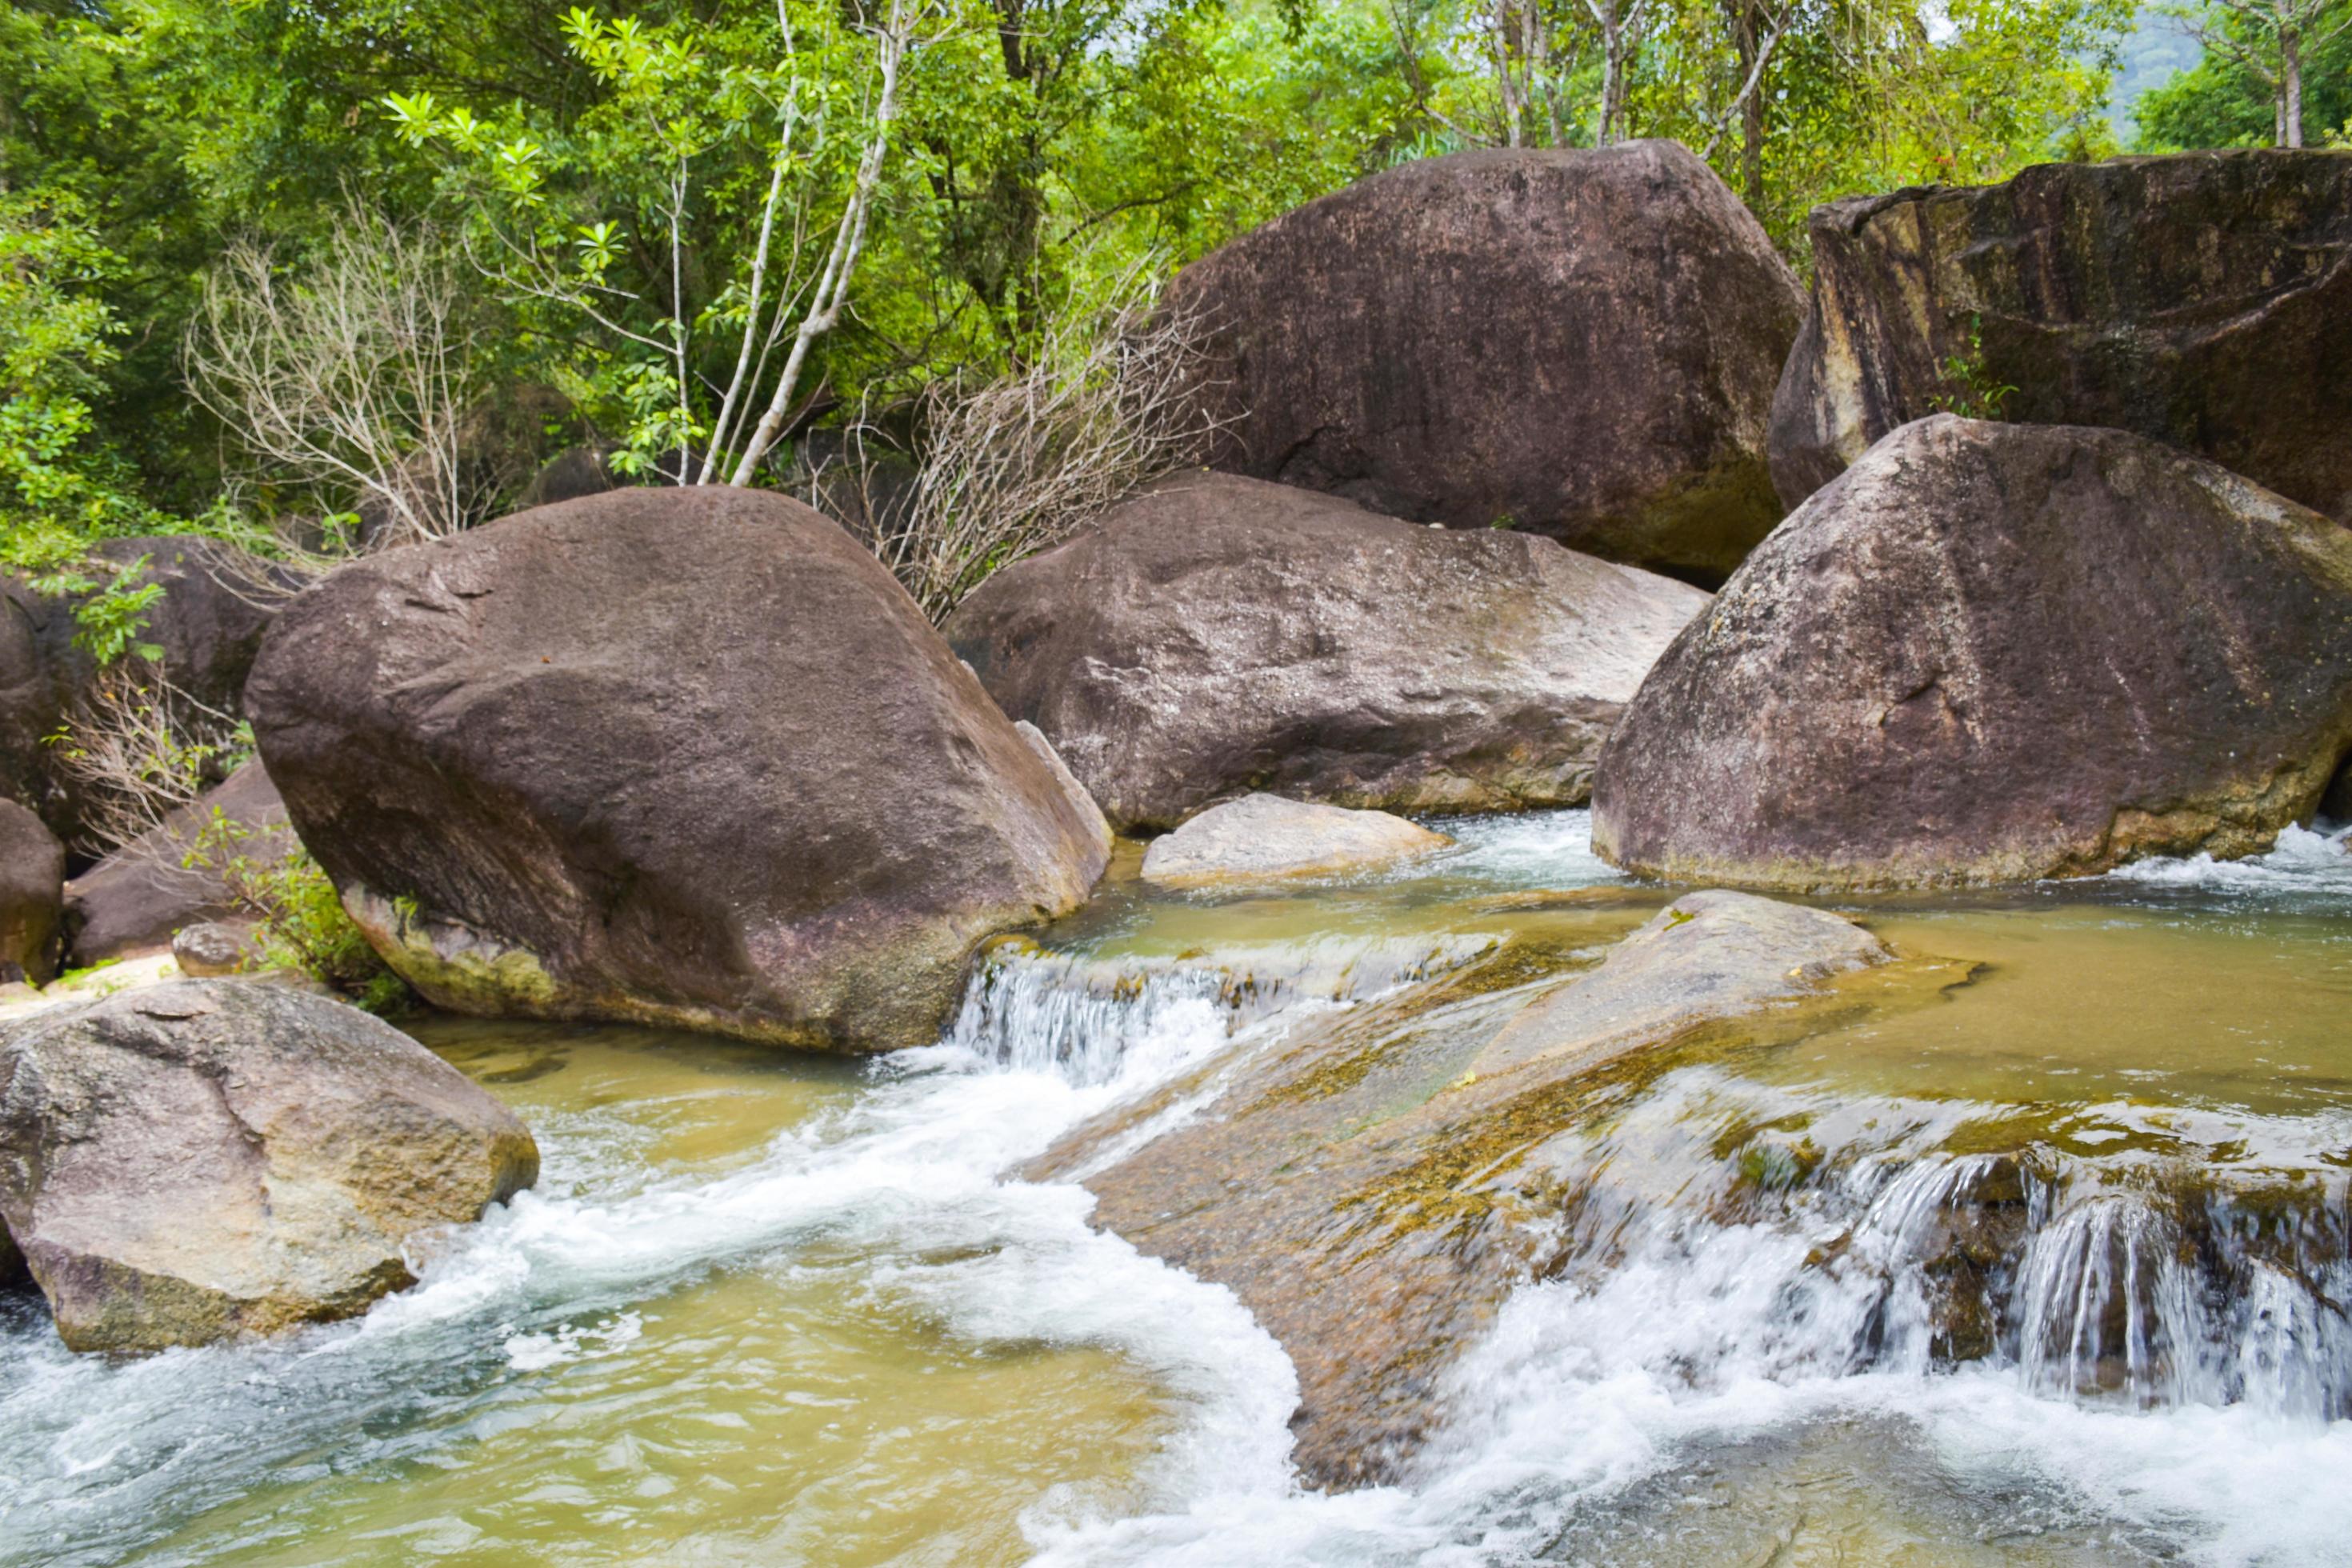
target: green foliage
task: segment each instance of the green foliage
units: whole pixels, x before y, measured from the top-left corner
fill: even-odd
[[[1931,408],[1966,418],[1990,421],[2000,420],[2007,398],[2017,391],[2016,386],[1998,382],[1985,365],[1980,318],[1972,318],[1966,349],[1947,357],[1938,366],[1944,387],[1929,400]]]
[[[247,852],[250,830],[215,808],[212,821],[201,831],[184,861],[191,868],[210,870],[221,877],[236,904],[258,921],[254,953],[262,967],[298,968],[377,1014],[396,1013],[415,1005],[414,993],[383,962],[350,918],[328,877],[299,843],[276,858],[257,858]]]
[[[2207,148],[2270,146],[2276,137],[2272,88],[2240,63],[2210,56],[2142,95],[2136,107],[2137,150],[2156,153]],[[2304,120],[2310,141],[2319,142],[2322,132],[2352,122],[2352,29],[2314,49],[2304,63]]]

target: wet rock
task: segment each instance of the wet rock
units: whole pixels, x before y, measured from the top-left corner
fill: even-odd
[[[0,1212],[50,1304],[64,1342],[77,1351],[147,1352],[346,1317],[413,1281],[407,1258],[439,1226],[471,1221],[536,1179],[538,1151],[521,1122],[481,1089],[400,1032],[347,1005],[296,990],[242,981],[173,982],[38,1015],[0,1031]]]
[[[1707,598],[1687,585],[1513,532],[1438,531],[1378,516],[1336,497],[1223,474],[1182,474],[1122,503],[1067,542],[996,573],[961,605],[943,630],[1007,713],[1037,723],[1120,828],[1170,828],[1209,804],[1255,789],[1349,806],[1414,812],[1507,809],[1581,804],[1602,739],[1654,659]]]
[[[1939,416],[1901,428],[1790,517],[1660,660],[1603,751],[1595,787],[1594,848],[1621,867],[1669,879],[1807,889],[1990,883],[2098,873],[2141,855],[2242,856],[2268,849],[2283,826],[2309,817],[2352,744],[2352,532],[2218,468],[2121,431],[1979,423]]]
[[[1998,186],[1916,188],[1828,204],[1811,216],[1815,275],[1811,312],[1773,402],[1772,477],[1791,508],[1898,426],[1944,408],[1968,412],[1998,393],[2000,416],[2015,421],[2122,427],[2212,459],[2294,500],[2352,523],[2352,388],[2340,368],[2352,361],[2352,161],[2336,153],[2259,150],[2039,165]]]
[[[228,858],[241,857],[261,865],[281,860],[297,844],[280,797],[259,761],[250,761],[235,770],[226,781],[147,834],[113,852],[67,885],[67,909],[74,961],[81,966],[167,942],[186,924],[241,914],[221,868]],[[206,837],[217,816],[236,826]]]
[[[1146,880],[1174,886],[1342,873],[1381,868],[1448,846],[1452,839],[1385,812],[1353,810],[1256,794],[1211,808],[1150,845],[1140,872]]]
[[[1333,1488],[1393,1479],[1439,1416],[1444,1375],[1517,1284],[1541,1271],[1576,1219],[1577,1194],[1563,1188],[1552,1140],[1577,1138],[1586,1120],[1621,1095],[1627,1074],[1664,1071],[1680,1052],[1738,1030],[1801,1029],[1805,1015],[1786,1003],[1819,996],[1835,975],[1887,962],[1883,945],[1844,918],[1735,892],[1688,894],[1609,950],[1597,966],[1565,980],[1496,987],[1481,964],[1238,1062],[1221,1058],[1170,1094],[1209,1093],[1207,1104],[1134,1148],[1152,1108],[1082,1127],[1032,1168],[1035,1175],[1076,1176],[1097,1194],[1096,1218],[1148,1253],[1232,1289],[1288,1352],[1301,1382],[1295,1456],[1308,1483]],[[1507,951],[1485,962],[1516,973]]]
[[[172,952],[182,973],[197,979],[230,975],[241,967],[245,960],[244,941],[239,931],[215,922],[200,922],[179,931],[172,940]]]
[[[226,712],[236,712],[244,683],[275,611],[277,593],[291,584],[278,570],[218,540],[197,536],[155,536],[102,541],[93,547],[83,574],[103,584],[144,560],[125,585],[161,584],[166,592],[146,610],[140,639],[162,650],[156,667],[171,683],[199,702]],[[89,654],[74,645],[76,607],[86,595],[52,597],[36,593],[21,579],[0,573],[0,793],[31,804],[62,839],[75,840],[81,829],[74,786],[57,771],[47,738],[57,733],[101,677]]]
[[[56,973],[63,927],[63,888],[66,854],[64,847],[29,808],[0,797],[0,981],[46,982]]]
[[[384,959],[431,1001],[462,1013],[649,1021],[823,1049],[886,1050],[929,1041],[959,994],[968,952],[990,932],[1053,917],[1081,903],[1108,859],[1102,824],[1003,714],[877,561],[821,515],[775,494],[718,488],[626,489],[525,512],[448,541],[401,549],[342,568],[288,607],[256,670],[247,697],[262,753],[297,828]]]
[[[1228,419],[1213,460],[1220,468],[1344,495],[1382,513],[1472,530],[1509,524],[1609,558],[1718,581],[1778,520],[1764,448],[1772,392],[1803,311],[1802,291],[1755,219],[1703,163],[1676,144],[1648,140],[1598,150],[1475,152],[1405,163],[1295,210],[1184,268],[1169,290],[1171,308],[1196,314],[1212,331],[1203,378],[1213,410]]]

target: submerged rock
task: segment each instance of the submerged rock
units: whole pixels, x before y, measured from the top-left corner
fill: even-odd
[[[0,983],[27,980],[43,983],[55,974],[61,942],[66,849],[29,808],[0,796]]]
[[[462,1075],[389,1026],[343,1004],[293,989],[246,981],[181,981],[44,1013],[0,1031],[0,1214],[52,1307],[61,1338],[75,1351],[146,1352],[346,1317],[412,1281],[409,1254],[436,1227],[474,1220],[536,1179],[538,1151],[520,1121]]]
[[[2352,531],[2213,466],[2121,431],[1979,423],[1941,415],[1901,428],[1790,517],[1659,662],[1603,751],[1596,784],[1593,847],[1620,867],[1664,879],[1787,889],[1934,886],[2095,874],[2142,855],[2256,854],[2288,824],[2308,818],[2352,745]]]
[[[2032,166],[2000,185],[1916,188],[1831,203],[1812,214],[1812,307],[1773,402],[1771,469],[1781,499],[1792,508],[1897,426],[1940,410],[1980,411],[1992,401],[2012,421],[2122,427],[2212,459],[2305,505],[2352,523],[2352,159],[2338,152],[2247,150]]]
[[[1140,870],[1145,880],[1177,886],[1275,878],[1334,874],[1379,868],[1448,846],[1452,839],[1385,812],[1352,810],[1258,794],[1215,806],[1150,843]]]
[[[222,868],[227,858],[241,857],[262,866],[280,861],[297,844],[282,802],[261,763],[252,760],[235,770],[225,782],[134,841],[121,847],[67,885],[67,910],[74,962],[82,966],[170,942],[174,932],[187,924],[241,913]],[[217,816],[235,826],[199,846]]]
[[[1208,1103],[1132,1147],[1159,1108],[1146,1105],[1079,1130],[1039,1162],[1033,1173],[1079,1179],[1097,1194],[1096,1218],[1148,1253],[1232,1289],[1287,1351],[1300,1377],[1295,1458],[1311,1485],[1347,1486],[1390,1480],[1439,1417],[1437,1394],[1448,1369],[1516,1286],[1540,1270],[1573,1219],[1577,1194],[1560,1190],[1549,1141],[1572,1136],[1638,1062],[1663,1072],[1678,1047],[1737,1027],[1794,1024],[1783,1004],[1820,993],[1832,977],[1889,960],[1878,941],[1842,917],[1733,892],[1688,894],[1607,951],[1599,965],[1567,980],[1522,984],[1521,960],[1505,948],[1447,979],[1235,1062],[1221,1058],[1165,1091],[1171,1104],[1206,1090]]]
[[[835,525],[781,495],[717,488],[625,489],[529,511],[450,540],[389,552],[341,569],[288,607],[255,672],[247,702],[262,752],[300,834],[386,962],[430,1000],[460,1012],[656,1022],[825,1050],[880,1051],[929,1042],[960,994],[968,953],[987,934],[1053,917],[1081,903],[1108,858],[1101,816],[992,703],[889,574]]]
[[[1220,468],[1347,496],[1384,513],[1460,528],[1517,527],[1609,558],[1719,580],[1778,520],[1764,454],[1772,393],[1803,312],[1802,290],[1757,221],[1702,161],[1671,142],[1644,140],[1596,150],[1484,151],[1407,163],[1294,210],[1184,268],[1169,289],[1171,308],[1197,315],[1211,335],[1202,381],[1213,411],[1225,419],[1214,461]]]
[[[1255,789],[1351,806],[1410,812],[1492,810],[1581,804],[1602,739],[1655,658],[1707,598],[1684,584],[1565,550],[1548,540],[1504,531],[1456,532],[1413,526],[1318,493],[1217,473],[1176,477],[1125,502],[1063,544],[998,572],[963,602],[943,629],[1007,713],[1037,724],[1121,829],[1171,827],[1211,803]]]

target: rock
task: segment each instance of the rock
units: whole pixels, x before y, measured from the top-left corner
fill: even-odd
[[[1597,150],[1472,152],[1402,164],[1292,211],[1185,268],[1170,288],[1170,307],[1199,318],[1209,331],[1201,383],[1210,410],[1228,421],[1215,447],[1214,467],[1347,496],[1381,513],[1478,531],[1504,523],[1612,558],[1717,582],[1779,519],[1764,456],[1772,391],[1803,313],[1803,292],[1756,220],[1701,161],[1674,142],[1645,140]]]
[[[297,828],[378,951],[429,1000],[462,1013],[656,1022],[814,1048],[867,1051],[929,1043],[958,997],[969,952],[991,932],[1050,918],[1081,903],[1108,859],[1101,823],[994,705],[884,568],[819,513],[772,493],[716,488],[627,489],[535,510],[446,541],[393,551],[341,568],[287,608],[257,668],[247,697],[262,753]]]
[[[292,586],[285,573],[218,540],[199,536],[155,536],[102,541],[93,547],[82,574],[102,584],[143,559],[147,563],[129,578],[130,586],[160,584],[165,594],[147,609],[140,638],[162,649],[161,672],[194,700],[222,711],[236,712],[245,680],[275,611],[277,594]],[[72,785],[53,766],[54,750],[46,743],[92,690],[100,674],[89,653],[75,646],[77,598],[53,598],[37,593],[23,580],[0,574],[0,793],[31,805],[62,839],[76,840],[80,835],[79,807]]]
[[[206,978],[224,976],[236,973],[245,961],[244,939],[236,930],[207,921],[181,929],[172,939],[172,953],[181,972],[189,977]]]
[[[2011,421],[2123,427],[2212,459],[2294,500],[2352,523],[2352,160],[2340,153],[2256,150],[2033,166],[1998,186],[1917,188],[1829,204],[1811,216],[1815,275],[1811,312],[1773,402],[1771,469],[1781,499],[1792,507],[1898,426],[2007,387],[1999,412]]]
[[[182,981],[40,1014],[0,1031],[0,1212],[51,1305],[61,1338],[75,1351],[147,1352],[346,1317],[414,1279],[406,1258],[439,1226],[473,1221],[535,1180],[539,1156],[530,1135],[508,1110],[406,1036],[350,1006],[299,991],[242,981]]]
[[[2348,757],[2322,799],[2319,812],[2321,816],[2336,822],[2352,822],[2352,757]]]
[[[577,445],[561,449],[542,466],[529,482],[516,504],[519,510],[608,492],[628,482],[611,469],[608,459],[614,448],[604,446]]]
[[[1658,663],[1603,751],[1596,784],[1593,847],[1622,868],[1672,879],[1795,889],[1930,886],[2096,874],[2140,855],[2241,856],[2267,849],[2283,826],[2309,817],[2352,743],[2352,532],[2216,467],[2121,431],[1979,423],[1940,415],[1901,428],[1791,515]]]
[[[249,761],[194,804],[178,809],[159,827],[118,849],[67,885],[67,910],[74,961],[80,966],[165,942],[184,925],[242,913],[216,864],[219,846],[205,845],[204,864],[187,863],[217,813],[244,831],[227,851],[263,865],[280,860],[297,843],[279,796],[259,761]]]
[[[1182,474],[1130,499],[1063,544],[995,573],[961,605],[943,629],[1004,710],[1042,729],[1119,828],[1169,828],[1211,803],[1253,790],[1391,811],[1472,811],[1574,805],[1585,800],[1601,741],[1653,661],[1707,597],[1686,585],[1515,532],[1436,531],[1366,512],[1345,500],[1227,475]]]
[[[1501,979],[1475,967],[1237,1059],[1219,1058],[1170,1093],[1197,1112],[1158,1121],[1155,1136],[1133,1146],[1159,1107],[1088,1123],[1034,1164],[1031,1176],[1081,1180],[1097,1197],[1094,1218],[1149,1254],[1232,1290],[1288,1352],[1301,1383],[1294,1456],[1306,1483],[1328,1489],[1394,1480],[1441,1414],[1445,1374],[1512,1291],[1569,1247],[1578,1194],[1562,1191],[1549,1150],[1622,1097],[1630,1074],[1663,1072],[1701,1044],[1760,1039],[1822,1024],[1819,1016],[1787,1004],[1818,995],[1836,974],[1887,962],[1887,950],[1844,918],[1732,892],[1688,894],[1612,948],[1598,966],[1529,996],[1519,958],[1507,950],[1489,959]]]
[[[1454,840],[1391,814],[1293,801],[1265,794],[1255,794],[1209,809],[1149,846],[1140,871],[1144,879],[1175,887],[1222,881],[1336,874],[1377,868],[1451,845]]]
[[[62,891],[66,859],[65,848],[29,808],[0,797],[0,982],[29,980],[44,984],[56,973],[63,928]]]

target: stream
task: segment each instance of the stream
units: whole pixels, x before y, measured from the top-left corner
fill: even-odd
[[[415,1035],[520,1111],[541,1144],[541,1184],[425,1260],[420,1283],[358,1320],[269,1342],[115,1362],[66,1352],[34,1295],[0,1297],[0,1564],[1507,1563],[2315,1563],[2352,1560],[2352,830],[2294,830],[2257,861],[2151,861],[2091,882],[1837,904],[1903,952],[1949,961],[1956,982],[1923,1005],[1825,1012],[1806,1027],[1732,1031],[1626,1077],[1582,1114],[1561,1161],[1554,1266],[1517,1288],[1448,1373],[1441,1427],[1400,1484],[1333,1496],[1301,1489],[1289,1473],[1291,1363],[1234,1297],[1090,1228],[1084,1188],[1011,1174],[1064,1136],[1203,1068],[1428,983],[1508,938],[1568,973],[1654,913],[1671,893],[1624,881],[1591,854],[1583,811],[1442,823],[1460,842],[1407,872],[1242,894],[1157,894],[1134,879],[1131,851],[1087,911],[992,952],[940,1044],[871,1063],[824,1061],[658,1030],[429,1019]],[[1136,1116],[1130,1142],[1197,1105]]]

